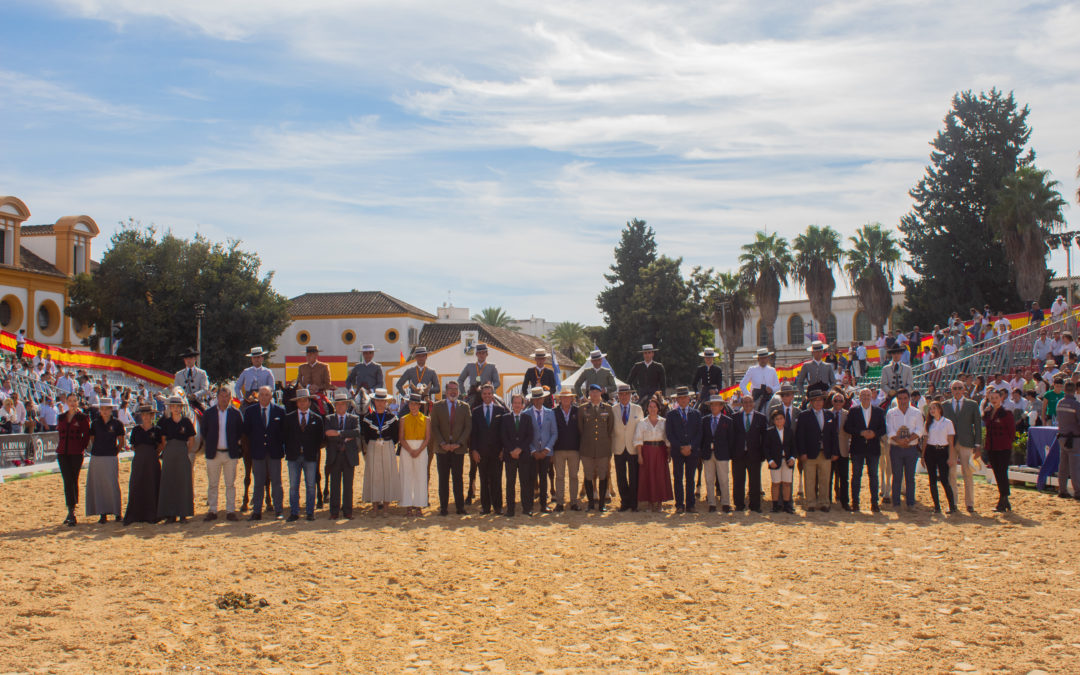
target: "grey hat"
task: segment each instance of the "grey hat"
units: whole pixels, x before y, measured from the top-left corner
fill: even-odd
[[[265,352],[261,346],[257,346],[253,348],[245,355],[249,357],[266,356],[268,352]]]
[[[373,344],[366,343],[361,346],[361,352],[374,352],[375,348]]]
[[[101,398],[99,400],[98,407],[101,408],[103,407],[114,408],[115,404],[112,398]],[[174,398],[179,398],[181,397],[171,397],[170,401]],[[183,403],[182,398],[180,402],[181,406]]]
[[[712,395],[708,400],[709,404],[717,403],[724,404],[725,400],[721,396],[717,395]]]
[[[414,357],[423,355],[427,355],[429,353],[427,347],[419,346],[414,349],[413,355]]]
[[[690,396],[689,388],[685,386],[680,386],[676,388],[675,397],[685,396]]]
[[[657,351],[657,349],[650,343],[642,345],[641,352],[652,351]]]
[[[342,401],[346,401],[350,400],[348,392],[343,390],[338,389],[335,393],[333,398],[334,402]]]
[[[617,387],[617,392],[621,393],[624,392],[631,392],[632,388],[627,384],[619,384]]]
[[[783,382],[780,387],[779,391],[781,394],[786,393],[794,393],[795,389],[793,385],[789,382]]]
[[[173,395],[175,396],[170,396],[167,400],[167,405],[179,405],[183,406],[186,402],[182,396],[177,396]],[[102,399],[102,403],[98,405],[104,404],[105,401],[108,401],[108,405],[112,406],[113,404],[111,399]]]
[[[295,391],[295,398],[299,399],[304,398],[311,398],[312,396],[307,388],[302,388]]]

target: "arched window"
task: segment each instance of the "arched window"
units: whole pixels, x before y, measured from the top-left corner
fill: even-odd
[[[868,315],[865,311],[859,310],[854,317],[854,339],[860,341],[866,342],[872,340],[872,327]]]
[[[837,320],[835,314],[830,313],[826,321],[824,332],[826,336],[826,341],[831,344],[837,340]]]
[[[804,342],[804,323],[802,317],[798,314],[793,314],[788,321],[788,344],[793,345],[802,345]]]
[[[766,325],[760,320],[758,321],[757,340],[757,344],[759,347],[768,346],[768,337],[766,327],[767,329]]]

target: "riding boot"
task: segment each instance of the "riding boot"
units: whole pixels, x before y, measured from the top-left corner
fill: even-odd
[[[599,481],[599,511],[603,512],[607,512],[607,498],[609,482],[606,478]]]
[[[588,504],[587,509],[589,511],[593,510],[595,507],[594,486],[592,480],[586,480],[584,484]]]

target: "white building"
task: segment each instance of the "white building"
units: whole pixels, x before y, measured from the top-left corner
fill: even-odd
[[[517,328],[521,333],[548,340],[557,323],[548,321],[546,319],[537,317],[531,315],[529,319],[515,319],[510,322],[510,325]]]

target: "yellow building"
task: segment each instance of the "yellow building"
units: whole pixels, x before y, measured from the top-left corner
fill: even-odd
[[[64,314],[68,299],[67,284],[72,275],[91,270],[91,242],[101,231],[90,216],[66,216],[49,225],[24,225],[31,212],[19,198],[0,195],[0,328],[13,334],[23,328],[29,340],[67,348],[80,345],[82,339],[90,334],[92,327],[82,326]]]

